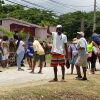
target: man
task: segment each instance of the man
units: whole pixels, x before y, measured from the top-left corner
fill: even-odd
[[[38,40],[33,40],[34,42],[33,43],[34,55],[34,59],[31,73],[34,73],[34,69],[36,65],[36,63],[39,59],[40,61],[40,65],[39,63],[40,67],[39,65],[40,69],[38,73],[42,73],[42,71],[43,63],[45,59],[44,58],[44,54],[45,56],[44,50]]]
[[[100,62],[100,33],[99,35],[97,30],[95,30],[92,35],[92,39],[93,43],[97,50],[97,54],[95,55],[97,55],[99,59],[99,64]]]
[[[87,63],[87,42],[85,38],[84,37],[84,33],[82,32],[77,32],[77,38],[79,39],[78,42],[77,47],[78,53],[78,57],[75,64],[76,65],[77,73],[78,76],[76,78],[80,80],[87,80],[86,74],[87,66],[88,66]],[[83,69],[83,73],[84,75],[82,78],[81,74],[80,67],[81,65]]]
[[[65,66],[64,68],[65,62],[65,56],[67,60],[67,53],[68,55],[67,50],[67,39],[66,34],[65,36],[62,32],[62,26],[61,25],[57,25],[57,27],[56,32],[50,32],[49,26],[47,30],[48,34],[52,35],[53,40],[52,51],[51,49],[52,56],[51,63],[51,67],[53,67],[54,71],[54,79],[50,82],[53,82],[58,81],[57,72],[57,66],[60,65],[62,70],[62,79],[64,82],[65,76]],[[64,48],[66,52],[66,56],[64,53]]]

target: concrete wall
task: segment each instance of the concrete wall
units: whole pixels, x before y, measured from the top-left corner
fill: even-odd
[[[41,41],[48,39],[47,38],[48,33],[47,32],[47,28],[36,28],[35,31],[35,37],[39,39]],[[50,31],[52,32],[56,31],[56,28],[54,27],[50,27]]]

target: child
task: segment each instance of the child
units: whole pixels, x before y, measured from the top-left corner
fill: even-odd
[[[8,62],[9,50],[8,37],[7,36],[3,36],[2,46],[4,55],[2,57],[3,62],[3,66],[4,68],[7,67]]]

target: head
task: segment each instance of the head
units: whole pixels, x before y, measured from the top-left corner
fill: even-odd
[[[78,39],[76,38],[74,38],[72,42],[73,44],[77,44],[78,43]]]
[[[84,32],[77,32],[77,39],[81,39],[79,38],[84,37]]]
[[[19,39],[18,35],[14,34],[13,38],[15,39],[13,40],[18,40]]]
[[[62,26],[61,25],[57,25],[56,30],[57,33],[58,31],[58,34],[61,34],[62,30]]]
[[[92,39],[90,37],[88,40],[88,43],[91,43],[92,41]]]
[[[8,41],[8,37],[7,36],[3,36],[3,41]]]
[[[28,41],[33,42],[34,41],[34,37],[32,36],[30,36],[28,40]]]
[[[98,31],[97,30],[94,30],[93,34],[94,33],[98,34]]]

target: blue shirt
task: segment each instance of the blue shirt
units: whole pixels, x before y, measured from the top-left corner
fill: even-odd
[[[32,57],[34,53],[33,44],[33,43],[29,41],[27,44],[27,48],[26,53],[27,55]]]

